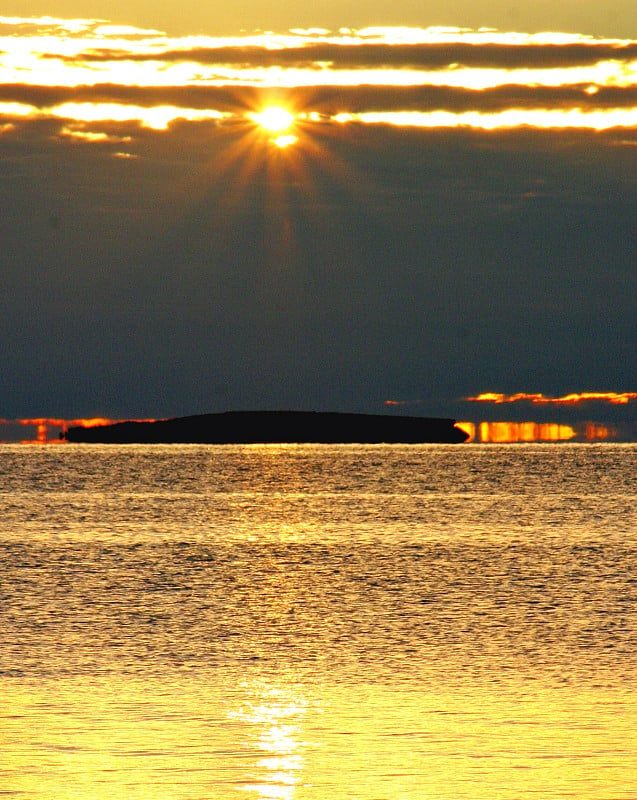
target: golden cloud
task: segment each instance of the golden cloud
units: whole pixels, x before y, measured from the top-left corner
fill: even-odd
[[[169,37],[159,31],[109,25],[106,20],[80,19],[0,17],[0,117],[50,118],[81,122],[131,120],[151,128],[164,129],[174,120],[243,119],[275,93],[277,102],[294,105],[321,123],[387,124],[412,127],[537,128],[588,128],[596,130],[637,127],[637,41],[601,39],[573,34],[529,34],[449,28],[371,28],[333,33],[322,30],[295,30],[281,35],[263,33],[231,37]]]

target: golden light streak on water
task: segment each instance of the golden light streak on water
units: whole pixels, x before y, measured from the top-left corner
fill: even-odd
[[[88,800],[156,800],[158,787],[163,800],[202,796],[225,800],[241,796],[262,800],[323,800],[333,792],[361,800],[384,798],[512,798],[550,791],[550,797],[576,796],[581,799],[608,797],[602,786],[625,786],[629,767],[620,754],[635,752],[637,723],[634,706],[605,703],[604,692],[565,687],[558,692],[521,682],[499,687],[478,684],[452,689],[442,683],[435,692],[425,684],[418,688],[419,701],[414,703],[414,688],[376,684],[313,686],[311,696],[284,675],[277,685],[247,680],[225,695],[212,681],[164,679],[147,683],[122,676],[116,681],[59,680],[56,685],[3,687],[5,741],[2,767],[12,775],[11,787],[20,797],[65,798],[71,780],[75,796]],[[37,721],[40,728],[36,737],[29,735],[29,726]],[[591,764],[603,764],[603,775],[591,771]],[[255,697],[255,686],[261,683],[262,698]],[[78,703],[79,696],[90,697],[90,702]]]
[[[635,445],[586,446],[567,444],[558,447],[336,446],[152,447],[4,448],[2,491],[5,498],[0,566],[6,613],[0,645],[2,790],[7,796],[37,800],[82,800],[249,800],[425,800],[609,799],[634,798],[637,709],[635,698]]]
[[[229,711],[230,720],[239,720],[246,724],[251,735],[251,749],[261,753],[254,761],[255,780],[238,788],[247,792],[255,792],[260,800],[293,800],[305,766],[303,752],[307,746],[301,739],[301,724],[308,705],[298,688],[293,685],[278,687],[261,686],[246,684],[248,692],[257,695],[237,711]]]

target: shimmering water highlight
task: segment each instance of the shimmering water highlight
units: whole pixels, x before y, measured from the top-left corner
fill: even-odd
[[[637,573],[635,445],[518,445],[514,446],[77,446],[0,448],[2,638],[0,642],[0,683],[2,687],[0,795],[28,800],[138,800],[207,798],[395,800],[514,800],[525,799],[635,800],[637,762],[635,686]]]

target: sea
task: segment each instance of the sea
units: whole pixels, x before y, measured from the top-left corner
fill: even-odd
[[[636,800],[637,791],[637,444],[557,444],[495,445],[0,445],[0,797],[18,800],[591,800]]]

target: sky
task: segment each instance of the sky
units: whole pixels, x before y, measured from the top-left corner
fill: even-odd
[[[5,3],[0,21],[0,417],[160,417],[238,409],[283,408],[466,416],[463,399],[485,393],[539,393],[557,398],[575,392],[634,392],[637,387],[636,251],[637,169],[637,20],[629,2],[401,2],[334,2],[282,7],[246,0],[214,12],[201,4],[64,0],[56,2]],[[633,397],[621,410],[635,415]]]
[[[633,0],[607,0],[603,3],[587,0],[451,0],[443,4],[435,0],[395,0],[389,3],[384,0],[316,0],[312,3],[273,3],[269,0],[236,0],[232,3],[202,3],[197,0],[110,0],[55,0],[3,0],[3,13],[9,16],[53,16],[67,18],[102,18],[121,25],[158,28],[172,35],[233,35],[243,30],[250,32],[259,29],[279,32],[296,27],[318,27],[336,30],[342,27],[395,26],[424,27],[435,26],[486,27],[527,32],[558,31],[624,38],[637,37],[637,21]]]

